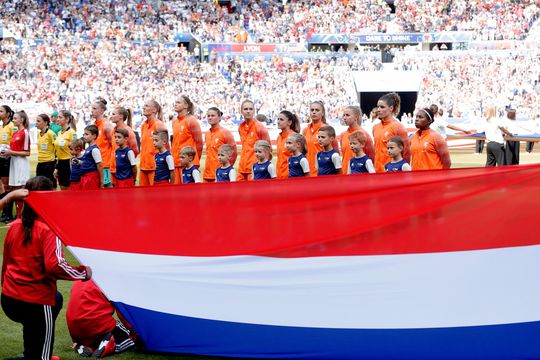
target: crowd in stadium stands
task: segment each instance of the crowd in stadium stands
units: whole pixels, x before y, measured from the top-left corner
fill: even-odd
[[[125,43],[101,42],[96,46],[87,41],[66,47],[61,41],[53,44],[42,44],[34,47],[24,46],[20,53],[16,46],[6,47],[0,63],[0,73],[5,80],[1,87],[0,97],[2,101],[19,103],[29,101],[43,102],[52,107],[62,107],[85,111],[97,96],[107,93],[112,103],[124,105],[141,110],[146,94],[154,98],[163,105],[166,112],[172,115],[174,98],[169,94],[189,93],[202,112],[211,106],[218,106],[225,114],[225,119],[239,120],[240,101],[245,98],[257,99],[257,109],[270,115],[284,108],[296,109],[306,119],[310,98],[326,98],[330,109],[338,109],[355,101],[349,97],[353,92],[349,70],[376,70],[380,65],[378,58],[363,56],[330,57],[322,55],[311,59],[297,60],[284,56],[275,55],[269,62],[260,57],[249,60],[239,57],[217,58],[215,63],[201,63],[193,60],[184,49],[155,46],[147,47],[132,47]]]
[[[391,14],[391,7],[383,0],[352,1],[348,0],[290,1],[272,0],[232,0],[229,7],[221,7],[213,0],[190,1],[120,1],[116,0],[36,1],[15,0],[4,2],[0,5],[0,15],[6,28],[25,38],[60,38],[74,35],[92,39],[173,41],[177,32],[191,32],[205,42],[270,42],[274,43],[303,42],[315,33],[431,32],[461,30],[474,31],[475,38],[485,40],[524,39],[532,22],[538,15],[538,5],[528,0],[472,0],[445,1],[395,0],[395,14]]]
[[[518,109],[522,118],[537,118],[540,114],[537,104],[540,100],[540,51],[524,50],[511,52],[454,52],[450,54],[442,52],[397,52],[395,60],[395,68],[402,70],[420,70],[423,74],[423,84],[419,93],[418,103],[423,104],[437,103],[456,117],[480,118],[483,109],[493,103]]]
[[[390,7],[383,1],[341,1],[295,2],[236,0],[229,9],[219,7],[212,1],[161,1],[160,12],[154,1],[20,1],[2,2],[0,9],[3,26],[24,38],[20,48],[5,41],[1,43],[0,74],[4,80],[0,86],[0,100],[12,103],[31,101],[47,104],[51,107],[74,109],[82,117],[96,96],[107,95],[112,103],[125,105],[137,110],[142,109],[145,98],[152,97],[162,104],[167,115],[174,115],[172,94],[186,93],[193,99],[201,116],[208,107],[216,105],[224,112],[224,121],[240,122],[239,105],[243,98],[254,98],[258,110],[273,120],[282,108],[295,110],[303,120],[307,120],[309,101],[324,98],[331,118],[338,118],[344,106],[356,102],[350,70],[381,70],[381,61],[368,52],[328,55],[300,60],[284,55],[276,55],[269,61],[259,57],[248,59],[231,55],[220,57],[210,56],[212,61],[200,63],[183,48],[165,47],[159,43],[172,39],[176,31],[191,31],[206,40],[231,41],[300,41],[316,32],[340,33],[364,31],[386,31],[385,26],[392,26],[399,31],[476,30],[479,38],[494,38],[493,27],[502,38],[523,38],[540,7],[529,1],[429,1],[395,0],[396,16],[389,16]],[[396,68],[406,70],[418,69],[424,72],[424,85],[420,94],[419,104],[437,103],[457,116],[480,116],[483,100],[488,98],[529,111],[536,111],[534,104],[538,102],[538,51],[450,55],[431,52],[393,50]],[[149,40],[161,39],[152,46],[136,46],[124,40]],[[235,31],[244,31],[245,39],[237,38]],[[43,39],[45,43],[35,43],[33,39]]]
[[[401,31],[410,32],[457,31],[474,31],[476,39],[483,40],[524,39],[532,23],[538,15],[538,6],[529,1],[479,0],[456,0],[432,1],[410,0],[395,0],[396,20]]]
[[[240,57],[218,57],[214,63],[197,62],[181,48],[149,47],[135,47],[103,41],[97,46],[84,41],[72,46],[63,46],[62,41],[52,45],[25,46],[19,51],[16,46],[4,47],[0,65],[0,73],[4,81],[0,86],[0,98],[3,102],[14,103],[33,101],[47,104],[51,107],[74,109],[81,117],[97,96],[106,94],[114,104],[121,104],[139,110],[148,96],[163,104],[166,115],[173,115],[173,98],[170,94],[188,93],[202,114],[209,106],[218,106],[224,113],[224,120],[238,123],[240,103],[245,98],[254,98],[258,110],[273,120],[283,108],[295,110],[303,120],[307,119],[309,102],[315,99],[324,99],[329,110],[329,118],[338,118],[343,107],[356,101],[350,70],[378,70],[381,64],[379,59],[365,54],[332,57],[324,55],[310,59],[296,60],[285,55],[275,55],[269,62],[258,56],[250,60]],[[397,51],[394,66],[402,70],[421,70],[425,76],[418,101],[419,105],[437,103],[457,117],[479,117],[486,99],[521,109],[519,114],[534,116],[539,98],[540,52],[531,50],[519,52],[441,52]]]

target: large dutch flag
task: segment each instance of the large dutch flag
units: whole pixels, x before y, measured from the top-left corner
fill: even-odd
[[[540,228],[537,211],[540,200],[540,166],[516,167],[328,177],[324,178],[95,191],[36,193],[29,196],[30,203],[83,263],[93,267],[95,281],[139,333],[148,350],[223,356],[261,358],[351,359],[540,359]]]

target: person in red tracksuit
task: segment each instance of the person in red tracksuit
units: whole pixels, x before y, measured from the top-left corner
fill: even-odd
[[[134,331],[118,312],[118,315],[121,321],[117,321],[113,316],[115,309],[114,307],[93,281],[76,281],[72,287],[70,299],[67,309],[66,316],[67,323],[70,335],[74,343],[74,347],[78,354],[84,357],[91,357],[100,358],[127,350],[135,346],[134,340],[135,336]]]
[[[54,324],[62,305],[62,297],[58,291],[56,283],[57,279],[74,280],[87,280],[91,278],[91,269],[86,266],[75,267],[67,263],[63,256],[62,244],[49,227],[39,219],[31,207],[25,204],[20,218],[11,223],[5,237],[2,269],[1,276],[2,284],[1,305],[8,318],[23,325],[24,353],[24,358],[29,360],[40,359],[46,360],[51,359],[54,340]],[[53,190],[53,184],[47,177],[38,176],[27,180],[25,187],[28,191],[45,190]]]

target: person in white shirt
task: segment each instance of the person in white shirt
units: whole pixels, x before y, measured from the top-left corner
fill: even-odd
[[[430,126],[430,128],[438,132],[445,140],[447,139],[446,128],[453,129],[451,130],[460,131],[468,134],[472,132],[452,124],[449,124],[443,117],[443,110],[439,108],[437,104],[432,104],[429,108],[435,116],[434,122]]]
[[[485,119],[485,124],[483,125],[485,133],[487,146],[487,153],[486,166],[500,166],[505,164],[505,158],[504,139],[503,135],[512,135],[503,125],[501,121],[497,116],[497,110],[495,106],[489,106],[484,113]]]
[[[520,141],[507,141],[505,145],[505,165],[519,165],[520,145]],[[505,128],[513,133],[517,133],[518,131],[516,123],[516,110],[508,107],[506,108],[507,122]]]

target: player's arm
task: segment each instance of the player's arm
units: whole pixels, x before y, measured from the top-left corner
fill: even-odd
[[[230,182],[235,182],[237,178],[237,174],[235,169],[234,168],[230,170],[229,174],[229,178]]]
[[[114,128],[112,125],[108,125],[104,127],[104,133],[106,138],[109,143],[112,143],[114,139]]]
[[[59,238],[55,236],[53,232],[49,230],[42,232],[42,236],[46,236],[43,240],[43,245],[45,268],[48,273],[59,279],[70,280],[89,280],[91,277],[91,269],[85,266],[79,266],[75,267],[69,264],[64,258],[62,244]]]
[[[188,125],[191,133],[195,142],[197,155],[198,155],[199,159],[202,157],[204,145],[202,133],[201,128],[199,123],[194,116],[193,118],[192,116],[191,120]]]
[[[373,162],[371,159],[368,159],[365,164],[366,168],[367,169],[369,173],[374,173],[376,172],[375,169]]]
[[[403,157],[409,164],[410,162],[410,143],[407,131],[404,126],[403,126],[399,123],[394,125],[393,129],[395,134],[402,139],[404,146]]]
[[[137,168],[135,156],[136,158],[136,156],[133,150],[132,149],[126,154],[128,155],[128,159],[132,168],[133,178],[136,183],[137,177]]]
[[[171,154],[166,157],[166,161],[170,174],[170,183],[173,184],[174,184],[175,179],[175,175],[174,168],[175,170],[174,164],[174,160]]]
[[[304,174],[304,176],[310,176],[310,169],[309,162],[304,156],[300,161],[300,163],[302,170]]]
[[[335,136],[332,142],[332,145],[333,149],[337,151],[339,155],[340,152],[338,140],[337,140]]]
[[[224,132],[223,136],[225,144],[229,144],[232,148],[232,153],[230,163],[234,166],[236,160],[238,155],[236,142],[233,135],[230,132],[226,131],[228,132]]]
[[[375,150],[373,141],[371,137],[367,131],[365,132],[366,136],[366,139],[364,147],[364,153],[372,160],[374,160],[375,156]]]
[[[201,174],[199,170],[198,169],[194,169],[192,173],[194,180],[195,183],[201,183],[202,181]]]
[[[337,174],[341,174],[343,173],[342,166],[342,161],[340,156],[338,153],[334,153],[332,156],[332,162],[336,171]]]
[[[434,138],[435,144],[435,149],[441,160],[443,164],[443,169],[449,169],[451,166],[451,159],[446,141],[441,137],[443,136],[438,136]]]
[[[268,168],[268,172],[269,172],[271,178],[274,179],[277,177],[277,173],[276,168],[274,164],[269,164]]]
[[[101,154],[99,149],[98,148],[94,148],[91,153],[93,159],[96,164],[97,170],[99,174],[100,180],[100,187],[103,187],[104,183],[104,176],[102,162]]]
[[[265,126],[261,123],[260,122],[260,126],[257,127],[257,134],[259,139],[261,140],[265,140],[270,144],[271,144],[271,140],[268,131]]]
[[[468,134],[472,133],[472,131],[466,130],[458,126],[452,124],[448,124],[447,127],[448,128],[456,131],[460,131],[464,133]]]
[[[136,138],[135,134],[132,130],[129,134],[128,139],[128,145],[134,153],[134,154],[136,158],[139,154],[139,149]]]

